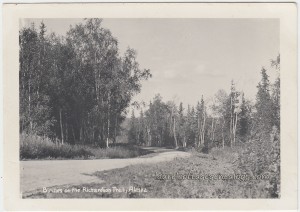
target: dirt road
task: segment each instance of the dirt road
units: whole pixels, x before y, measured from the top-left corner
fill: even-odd
[[[153,148],[150,149],[156,153],[154,153],[143,157],[123,159],[108,159],[86,160],[61,160],[27,161],[20,161],[21,171],[21,189],[22,193],[33,191],[45,187],[49,187],[63,185],[72,185],[86,183],[91,183],[95,182],[100,183],[102,180],[92,175],[94,172],[121,168],[136,164],[146,164],[172,160],[177,157],[187,157],[191,154],[184,152],[169,149]]]

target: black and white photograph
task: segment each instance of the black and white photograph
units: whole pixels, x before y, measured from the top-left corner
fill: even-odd
[[[117,19],[87,18],[83,19],[21,19],[19,33],[19,104],[21,192],[23,198],[232,198],[280,198],[280,74],[279,19]]]
[[[5,210],[40,211],[157,211],[234,210],[297,210],[298,181],[297,176],[298,165],[297,156],[297,6],[293,3],[80,3],[54,4],[5,4],[3,10],[3,118],[4,202]]]

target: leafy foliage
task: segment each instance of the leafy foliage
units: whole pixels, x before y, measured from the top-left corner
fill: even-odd
[[[251,176],[264,175],[268,175],[269,179],[266,184],[260,185],[253,185],[250,180],[245,186],[251,188],[252,193],[262,190],[266,190],[267,192],[264,197],[278,198],[280,194],[280,139],[277,128],[274,127],[271,134],[265,138],[248,143],[244,147],[239,155],[238,166],[239,172],[243,172]]]
[[[53,34],[45,36],[46,28],[45,23],[41,23],[39,31],[33,26],[21,29],[19,38],[20,50],[20,132],[50,137],[52,140],[59,139],[62,144],[65,142],[73,144],[79,143],[83,144],[88,143],[99,144],[108,146],[110,142],[115,142],[120,130],[120,125],[125,117],[127,108],[133,96],[141,91],[141,80],[146,80],[151,76],[150,71],[141,69],[136,59],[137,55],[135,50],[128,48],[123,57],[119,55],[118,42],[108,29],[102,28],[102,19],[86,19],[85,21],[70,28],[65,37],[60,37]]]

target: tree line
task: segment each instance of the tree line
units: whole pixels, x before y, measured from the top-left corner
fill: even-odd
[[[129,47],[121,57],[117,39],[113,37],[110,31],[102,27],[102,19],[85,19],[84,22],[71,26],[65,37],[53,34],[46,34],[47,29],[45,23],[41,22],[37,30],[34,24],[19,31],[19,59],[20,133],[34,134],[51,138],[59,143],[82,144],[96,144],[106,146],[111,142],[116,142],[116,138],[121,132],[121,123],[126,119],[126,109],[131,105],[132,97],[141,90],[141,82],[151,77],[150,70],[140,68],[136,58],[138,53]],[[275,127],[280,131],[280,80],[279,73],[274,83],[270,83],[266,68],[261,69],[261,80],[258,85],[255,102],[249,101],[242,91],[237,90],[234,82],[232,80],[229,94],[220,89],[211,99],[206,99],[202,96],[195,106],[188,105],[185,109],[182,102],[177,106],[175,101],[164,102],[159,94],[155,96],[146,109],[140,108],[140,113],[138,117],[132,114],[128,131],[128,139],[129,143],[151,146],[195,147],[215,145],[223,147],[232,146],[269,132]],[[280,73],[280,55],[270,63]]]
[[[164,102],[158,93],[149,104],[146,110],[140,107],[140,115],[136,117],[133,110],[129,125],[128,138],[129,142],[141,145],[151,146],[190,147],[202,147],[206,151],[213,146],[218,146],[223,148],[227,146],[231,147],[248,141],[252,139],[260,139],[261,136],[268,135],[273,129],[280,130],[280,78],[279,74],[280,67],[280,54],[275,60],[271,60],[271,66],[274,66],[278,74],[274,83],[270,83],[267,71],[264,67],[261,70],[261,79],[257,86],[257,92],[255,102],[248,100],[243,92],[237,90],[234,81],[231,82],[230,91],[229,93],[222,89],[217,92],[214,97],[205,101],[203,95],[196,106],[189,105],[185,109],[182,102],[178,105],[173,101]]]
[[[66,142],[72,144],[96,144],[108,146],[110,142],[115,142],[120,130],[120,125],[126,116],[126,110],[129,106],[133,96],[141,91],[141,82],[151,77],[150,70],[140,68],[136,58],[137,54],[134,49],[128,48],[122,56],[118,47],[118,41],[108,29],[102,28],[102,19],[85,19],[84,22],[70,27],[65,37],[53,34],[46,35],[47,28],[42,21],[37,30],[33,22],[29,27],[22,28],[19,33],[19,65],[20,133],[33,134],[48,137],[62,144]]]

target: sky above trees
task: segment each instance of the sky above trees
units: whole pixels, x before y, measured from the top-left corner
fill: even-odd
[[[128,46],[137,50],[137,58],[142,68],[150,69],[153,77],[147,81],[143,82],[141,93],[136,96],[135,100],[148,102],[159,92],[165,101],[175,99],[175,101],[193,105],[200,99],[202,94],[206,98],[213,96],[221,88],[229,92],[232,78],[236,83],[237,89],[243,90],[247,98],[254,99],[257,91],[256,87],[260,79],[260,71],[262,66],[266,67],[272,83],[276,75],[275,71],[270,68],[270,60],[276,58],[279,53],[279,20],[275,19],[103,19],[103,27],[110,29],[113,36],[118,39],[120,52],[124,53]],[[43,20],[47,28],[47,33],[55,32],[56,34],[65,35],[71,25],[82,22],[82,19],[27,19],[20,22],[20,27],[27,26],[33,21],[38,25]]]

